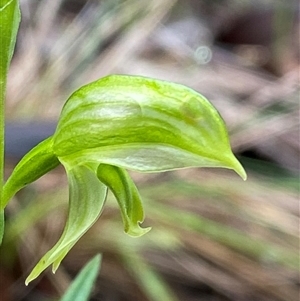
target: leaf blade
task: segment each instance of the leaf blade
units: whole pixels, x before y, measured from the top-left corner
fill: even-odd
[[[1,79],[5,79],[6,77],[10,62],[13,55],[18,29],[21,17],[20,13],[19,4],[19,0],[2,0],[0,3],[0,19],[1,17],[0,27],[1,37],[0,35],[1,52],[0,57],[1,55],[0,66],[0,75]]]
[[[88,262],[76,277],[60,301],[83,301],[87,300],[91,292],[93,284],[96,280],[97,274],[101,264],[101,255],[96,255],[93,259]]]

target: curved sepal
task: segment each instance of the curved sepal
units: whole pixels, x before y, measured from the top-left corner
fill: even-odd
[[[124,229],[127,234],[137,237],[142,235],[148,232],[152,228],[141,228],[139,223],[142,223],[144,219],[144,212],[140,196],[138,191],[134,183],[128,173],[124,169],[117,167],[109,165],[104,164],[100,164],[98,168],[97,173],[98,179],[110,188],[117,200],[119,205],[124,225]]]
[[[232,153],[225,125],[217,110],[212,106],[208,100],[194,90],[181,85],[143,77],[112,75],[87,85],[76,91],[67,101],[62,111],[57,129],[54,135],[54,151],[61,160],[74,164],[82,162],[95,162],[108,164],[143,172],[153,172],[188,167],[223,167],[235,170],[242,178],[246,178],[245,171]]]
[[[3,197],[1,205],[1,208],[4,208],[12,196],[25,186],[33,182],[42,176],[59,165],[60,163],[53,151],[52,147],[53,143],[52,137],[49,137],[29,151],[20,161],[14,169],[12,173],[6,182],[3,188]]]
[[[68,170],[67,171],[69,186],[69,212],[67,222],[61,237],[54,247],[44,255],[32,271],[25,281],[26,285],[35,278],[39,276],[39,274],[49,266],[53,264],[52,272],[56,271],[61,261],[73,246],[79,239],[94,223],[98,218],[102,211],[106,196],[107,191],[107,187],[99,181],[93,169],[85,165],[81,165]]]

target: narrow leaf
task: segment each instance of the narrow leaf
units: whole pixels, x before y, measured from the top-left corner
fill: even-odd
[[[100,268],[101,260],[101,256],[97,255],[85,265],[85,266],[80,272],[70,286],[60,301],[87,301],[91,293],[92,288],[97,276],[98,272]]]
[[[1,50],[0,57],[1,55],[0,64],[0,78],[2,79],[6,78],[7,72],[13,53],[16,40],[17,33],[19,25],[20,19],[19,0],[0,0],[0,33],[1,31],[0,40]]]
[[[232,153],[225,124],[217,111],[206,98],[190,88],[177,84],[141,77],[116,75],[112,75],[82,87],[71,96],[63,108],[57,130],[54,135],[54,151],[61,160],[70,164],[77,164],[81,162],[95,162],[104,163],[138,171],[147,172],[161,171],[187,167],[221,167],[234,169],[242,178],[246,178],[245,171]]]
[[[147,297],[147,300],[156,301],[179,301],[179,300],[169,287],[165,279],[161,276],[159,272],[154,269],[151,265],[147,263],[145,259],[135,251],[130,252],[126,253],[121,247],[121,255],[124,262],[127,268],[133,276],[135,280],[140,286]]]
[[[142,204],[140,196],[138,191],[134,183],[127,172],[123,169],[113,166],[104,164],[100,164],[97,171],[97,175],[99,180],[109,187],[114,194],[118,202],[121,212],[124,225],[124,229],[126,233],[132,236],[140,236],[148,232],[151,228],[141,228],[140,224],[144,219],[144,213]]]
[[[34,279],[39,276],[39,274],[53,263],[53,272],[55,272],[62,260],[73,246],[80,238],[94,223],[98,218],[102,211],[106,196],[107,191],[107,187],[100,182],[97,178],[94,171],[89,166],[81,165],[68,170],[67,171],[69,183],[69,199],[69,210],[68,219],[62,235],[60,239],[52,249],[45,254],[34,268],[28,277],[25,282],[27,284]]]
[[[3,188],[3,198],[1,208],[4,208],[12,196],[22,188],[27,185],[31,183],[59,165],[59,161],[53,152],[52,145],[53,144],[52,137],[49,137],[35,147],[24,156],[14,169],[12,173],[5,184]]]

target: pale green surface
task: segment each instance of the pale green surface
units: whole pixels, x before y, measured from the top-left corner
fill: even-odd
[[[106,196],[107,190],[106,186],[101,183],[97,178],[93,170],[86,166],[77,166],[72,169],[67,171],[69,183],[69,210],[68,219],[61,237],[54,247],[43,256],[27,278],[25,283],[27,284],[38,276],[45,269],[53,263],[52,271],[55,272],[63,258],[78,240],[94,223],[98,218],[102,211]]]
[[[141,236],[151,228],[142,229],[139,224],[144,220],[144,213],[139,194],[136,187],[124,168],[144,172],[156,172],[189,167],[222,167],[235,170],[242,178],[246,180],[246,173],[231,151],[226,127],[218,112],[205,98],[193,90],[184,86],[143,77],[112,75],[82,87],[70,96],[64,107],[55,133],[28,153],[19,163],[5,185],[5,199],[2,205],[4,207],[12,196],[20,189],[43,175],[61,163],[65,168],[68,175],[70,195],[69,200],[70,205],[68,220],[60,240],[38,263],[26,280],[26,285],[51,264],[55,273],[61,261],[82,235],[88,230],[101,214],[106,195],[107,187],[111,189],[117,200],[120,208],[125,230],[131,236]]]
[[[71,165],[90,161],[109,164],[143,172],[154,172],[189,167],[221,167],[233,169],[243,178],[247,178],[244,169],[232,154],[225,125],[219,114],[206,98],[193,90],[182,85],[141,77],[113,75],[104,78],[85,86],[73,93],[63,108],[57,130],[54,136],[54,151],[58,157],[66,163]]]
[[[5,142],[4,139],[5,117],[5,99],[6,87],[7,75],[11,59],[13,54],[20,18],[19,2],[16,0],[0,0],[0,204],[4,203],[3,202],[3,193],[4,171],[4,146]],[[0,243],[1,245],[4,229],[4,217],[2,212],[0,219]]]
[[[106,185],[114,194],[118,202],[122,216],[124,227],[126,233],[132,236],[140,236],[148,232],[151,228],[141,228],[139,224],[144,221],[144,212],[140,196],[138,191],[135,185],[126,170],[113,166],[104,164],[100,164],[97,171],[97,175],[98,179]]]
[[[92,288],[97,276],[98,272],[100,268],[101,260],[101,256],[97,255],[85,265],[85,266],[80,272],[70,286],[60,301],[87,301],[91,293]]]
[[[1,207],[4,208],[7,204],[11,197],[22,188],[27,185],[33,182],[60,164],[57,158],[54,154],[52,148],[52,137],[49,137],[35,147],[26,154],[17,165],[14,169],[4,186],[3,197]]]

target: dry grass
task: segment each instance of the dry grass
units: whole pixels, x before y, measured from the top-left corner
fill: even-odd
[[[40,180],[12,201],[8,210],[9,219],[6,229],[6,238],[2,253],[2,267],[0,273],[1,290],[0,297],[2,301],[33,300],[52,300],[64,291],[76,273],[93,254],[100,252],[104,253],[104,261],[92,300],[119,301],[231,300],[236,301],[296,301],[299,291],[299,71],[298,61],[292,58],[280,77],[248,63],[233,51],[226,51],[214,42],[215,29],[210,28],[214,21],[204,26],[211,34],[203,35],[199,45],[212,52],[212,59],[204,64],[195,54],[197,46],[190,44],[171,23],[191,17],[189,9],[181,2],[173,0],[141,2],[137,0],[117,1],[88,1],[76,15],[63,3],[75,3],[60,0],[44,1],[23,0],[23,26],[20,33],[17,51],[10,74],[7,115],[10,120],[56,120],[66,96],[78,86],[109,73],[141,74],[174,81],[189,85],[208,97],[220,111],[228,126],[234,151],[238,153],[249,174],[248,182],[243,182],[229,171],[198,169],[151,175],[133,174],[143,196],[147,219],[144,223],[153,227],[150,233],[140,239],[132,239],[123,234],[120,218],[115,202],[110,198],[101,218],[79,242],[66,258],[55,276],[48,272],[28,288],[24,287],[24,279],[33,264],[56,240],[63,226],[67,195],[65,179],[61,169]],[[228,10],[216,2],[210,20],[215,20],[218,13],[229,14]],[[245,8],[242,4],[234,13]],[[193,32],[183,32],[184,37]],[[243,1],[246,7],[250,1]]]

